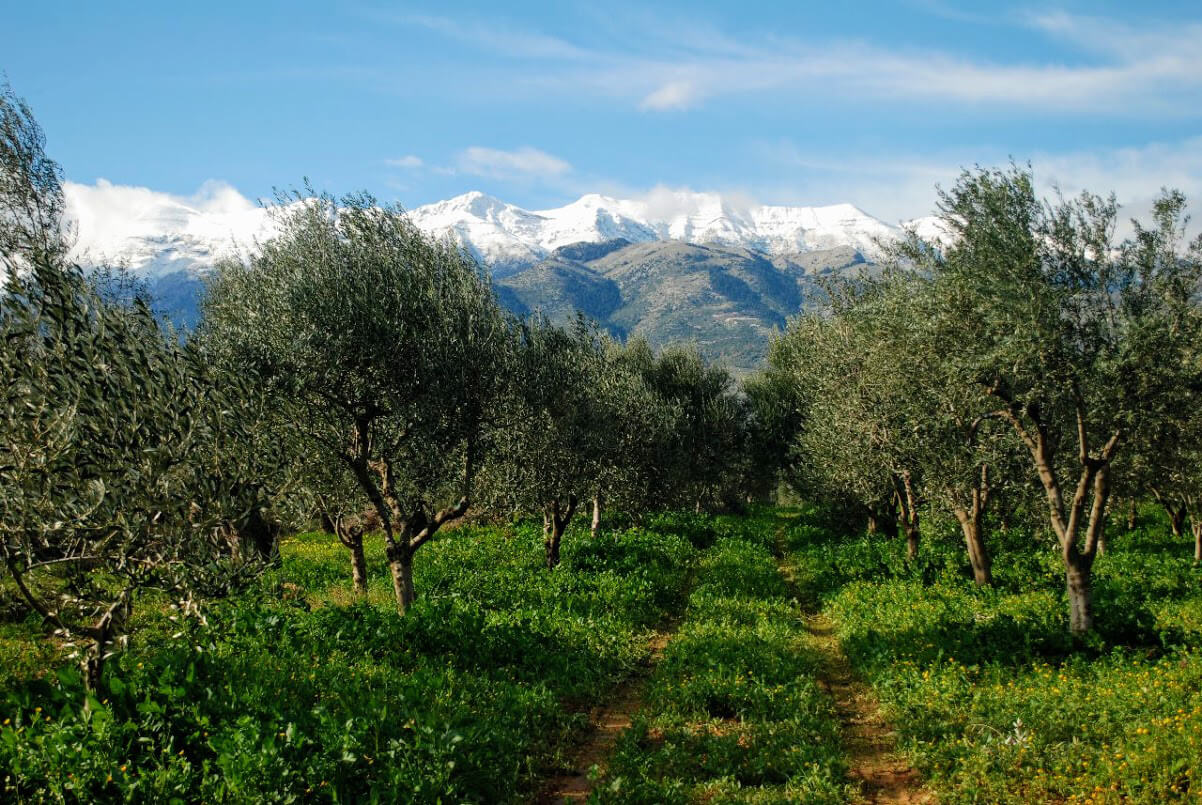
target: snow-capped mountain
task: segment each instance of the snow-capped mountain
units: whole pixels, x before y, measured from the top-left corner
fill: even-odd
[[[768,254],[794,254],[849,245],[871,260],[880,254],[879,243],[897,237],[902,231],[849,204],[815,207],[751,205],[713,193],[659,190],[633,201],[590,194],[559,208],[529,211],[476,191],[410,210],[411,219],[422,229],[438,237],[451,237],[500,274],[540,261],[558,247],[580,242],[598,242],[622,238],[635,243],[665,240],[744,247]],[[70,217],[76,222],[78,258],[86,263],[113,262],[157,278],[180,271],[203,272],[224,255],[252,251],[256,241],[272,235],[272,221],[265,210],[227,185],[212,183],[190,198],[135,187],[118,186],[102,181],[95,185],[65,184]],[[931,231],[925,219],[914,222]]]
[[[140,187],[120,186],[101,180],[93,186],[67,182],[64,186],[69,218],[74,226],[76,239],[75,256],[83,264],[115,263],[153,278],[181,271],[192,273],[210,268],[221,257],[234,253],[245,255],[260,240],[271,235],[270,221],[263,207],[247,199],[229,185],[209,183],[192,197],[180,197]]]
[[[633,242],[669,240],[743,247],[770,254],[790,254],[849,245],[871,259],[880,253],[878,242],[896,238],[901,231],[848,204],[819,207],[797,207],[736,204],[717,194],[661,191],[639,200],[621,200],[590,193],[563,207],[529,212],[476,191],[410,211],[411,217],[421,229],[440,235],[449,234],[485,263],[499,267],[527,264],[543,257],[559,247],[578,242],[598,242],[620,238]]]

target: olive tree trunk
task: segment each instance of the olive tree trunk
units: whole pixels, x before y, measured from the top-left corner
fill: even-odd
[[[561,504],[559,500],[555,500],[545,506],[544,511],[544,542],[546,565],[548,570],[552,570],[560,563],[560,548],[564,531],[576,510],[578,501],[574,495],[570,495],[566,505]]]
[[[364,514],[349,520],[339,515],[332,515],[323,508],[320,513],[323,527],[326,531],[335,535],[339,541],[350,553],[353,590],[358,595],[366,595],[368,591],[367,586],[367,569],[363,541],[364,533],[367,529],[367,523],[373,520]]]
[[[602,493],[598,491],[593,498],[592,516],[590,528],[591,537],[595,539],[599,536],[601,521],[601,515],[603,500]]]
[[[917,558],[920,536],[920,528],[918,507],[919,503],[915,494],[911,475],[908,470],[894,476],[895,494],[900,511],[902,528],[905,535],[907,547],[907,561],[913,561]]]
[[[1075,633],[1085,633],[1093,628],[1092,563],[1086,562],[1078,553],[1076,560],[1065,557],[1066,569],[1067,592],[1070,609],[1070,630]]]
[[[991,558],[984,539],[984,517],[990,500],[991,490],[988,465],[982,464],[970,490],[968,506],[965,506],[961,491],[958,495],[955,490],[945,490],[945,494],[950,498],[952,510],[961,527],[975,583],[979,586],[992,585]]]
[[[368,592],[367,579],[367,570],[362,533],[353,537],[349,546],[351,560],[353,588],[356,594],[365,596]]]
[[[1093,629],[1092,570],[1103,533],[1110,490],[1110,465],[1120,445],[1122,430],[1116,430],[1096,454],[1091,451],[1086,423],[1086,411],[1083,399],[1078,395],[1076,401],[1078,464],[1080,468],[1072,498],[1066,502],[1057,473],[1048,428],[1033,405],[1021,410],[1013,404],[999,413],[1012,425],[1029,452],[1048,501],[1050,522],[1061,548],[1065,567],[1071,632],[1080,635]]]
[[[413,549],[398,542],[386,547],[386,553],[393,584],[394,593],[399,614],[404,615],[416,599],[416,595],[413,578]]]
[[[86,693],[97,694],[101,691],[103,668],[118,635],[124,633],[124,625],[130,613],[132,601],[132,590],[127,588],[87,632],[92,639],[91,643],[82,661],[83,680]]]
[[[991,559],[984,540],[983,531],[982,513],[958,508],[954,512],[961,527],[975,583],[979,586],[992,586]]]
[[[1174,537],[1183,537],[1186,519],[1186,511],[1184,506],[1175,506],[1166,503],[1164,507],[1169,516],[1171,530]]]

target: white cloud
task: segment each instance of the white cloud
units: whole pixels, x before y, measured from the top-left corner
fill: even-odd
[[[523,58],[586,59],[591,57],[590,52],[563,39],[535,32],[517,30],[498,24],[466,23],[446,17],[426,15],[408,15],[393,20],[435,31],[455,40],[482,45],[499,52]]]
[[[640,104],[640,108],[650,110],[685,109],[700,97],[693,83],[688,81],[670,81],[645,97]]]
[[[415,169],[423,166],[424,162],[420,157],[411,154],[397,158],[389,159],[385,161],[388,166],[409,169]]]
[[[1047,56],[1003,63],[949,50],[894,48],[863,40],[814,40],[770,34],[735,37],[720,31],[660,20],[640,19],[637,50],[597,46],[491,26],[466,26],[441,18],[408,21],[515,60],[476,77],[478,88],[492,95],[500,93],[560,91],[602,93],[655,112],[693,107],[704,101],[755,93],[773,93],[787,102],[816,103],[827,97],[865,102],[906,102],[915,100],[952,104],[995,104],[999,109],[1028,110],[1066,114],[1094,113],[1112,117],[1138,117],[1152,112],[1172,116],[1194,116],[1202,98],[1202,25],[1191,21],[1178,25],[1134,24],[1058,12],[1014,17],[999,12],[989,19],[1008,35],[1021,36],[1036,31],[1053,41]],[[1090,53],[1091,59],[1074,59],[1073,54]]]
[[[456,161],[456,170],[468,174],[502,180],[527,179],[547,179],[561,177],[572,171],[572,166],[566,161],[533,147],[524,147],[509,151],[473,145],[461,152]]]
[[[822,204],[848,201],[889,222],[928,215],[935,211],[937,184],[947,188],[953,184],[964,167],[1006,165],[1010,155],[992,148],[921,155],[898,153],[867,157],[850,154],[806,154],[788,142],[761,145],[762,157],[796,173],[795,186],[761,187],[761,194],[782,203]],[[1121,232],[1130,217],[1145,218],[1162,187],[1182,189],[1195,210],[1202,209],[1202,136],[1174,142],[1154,142],[1134,147],[1034,153],[1030,159],[1039,194],[1050,197],[1058,187],[1065,196],[1074,196],[1085,190],[1103,196],[1113,191],[1120,205]],[[1194,232],[1202,222],[1202,216],[1195,214]]]
[[[672,187],[660,184],[644,192],[631,193],[631,200],[641,203],[648,217],[657,220],[672,220],[682,218],[696,218],[700,216],[713,216],[718,213],[736,218],[747,218],[759,203],[753,196],[743,191],[726,189],[719,193],[712,191],[696,191],[689,187]]]

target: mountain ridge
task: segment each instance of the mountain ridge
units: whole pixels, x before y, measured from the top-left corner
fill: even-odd
[[[538,310],[556,322],[566,323],[581,311],[620,338],[642,336],[655,348],[682,341],[694,343],[707,359],[723,362],[739,376],[754,371],[762,362],[774,332],[785,327],[788,319],[825,297],[820,278],[832,274],[848,275],[872,268],[859,252],[847,246],[807,253],[802,260],[768,256],[750,249],[667,240],[632,243],[621,241],[563,247],[539,263],[493,281],[504,305],[523,315]]]
[[[501,304],[519,315],[540,311],[559,322],[569,321],[579,310],[618,337],[643,336],[656,348],[675,341],[693,341],[708,359],[724,362],[740,375],[754,370],[762,361],[773,332],[785,326],[787,319],[823,298],[822,276],[854,273],[874,264],[887,242],[903,235],[904,229],[884,223],[850,204],[808,208],[745,204],[718,194],[664,191],[631,201],[591,193],[561,207],[530,211],[475,191],[408,211],[416,226],[435,237],[452,239],[489,269]],[[184,328],[196,324],[204,274],[223,256],[247,257],[274,232],[268,209],[250,202],[228,186],[213,185],[190,199],[104,183],[90,186],[66,184],[68,205],[79,232],[76,255],[84,264],[121,264],[143,279],[162,314]],[[923,234],[938,231],[922,219],[915,224]]]
[[[745,204],[717,193],[659,190],[639,199],[619,199],[591,193],[560,207],[529,211],[476,190],[407,211],[417,227],[436,237],[450,237],[499,277],[534,264],[566,246],[622,239],[633,243],[669,240],[740,247],[775,256],[851,246],[871,261],[880,257],[881,244],[901,236],[906,225],[932,232],[929,219],[918,219],[898,225],[887,224],[850,204],[799,206]],[[144,276],[159,276],[181,271],[203,273],[225,255],[247,256],[256,242],[270,237],[274,229],[268,211],[228,186],[212,182],[190,199],[142,188],[115,185],[102,180],[94,185],[65,183],[69,217],[78,229],[77,257],[87,263],[117,262]]]

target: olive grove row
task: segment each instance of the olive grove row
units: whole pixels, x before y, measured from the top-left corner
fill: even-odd
[[[177,333],[159,322],[137,284],[119,271],[85,271],[72,263],[59,167],[43,154],[43,135],[25,104],[8,89],[0,99],[0,252],[6,276],[0,303],[0,551],[18,598],[78,647],[89,685],[97,685],[104,661],[124,641],[135,600],[153,591],[186,615],[199,598],[226,593],[274,558],[280,533],[321,523],[348,548],[355,589],[367,592],[363,534],[382,531],[398,609],[403,613],[414,599],[414,556],[441,528],[471,513],[494,517],[543,515],[547,568],[556,567],[565,528],[583,503],[592,505],[594,535],[605,505],[635,516],[652,508],[730,506],[773,481],[774,471],[751,457],[758,439],[750,404],[725,370],[708,366],[693,348],[669,348],[656,355],[644,341],[618,344],[582,320],[565,329],[537,316],[522,321],[501,311],[486,273],[458,248],[423,236],[402,213],[363,194],[336,199],[307,190],[281,199],[272,209],[279,233],[247,262],[223,262],[209,276],[201,323],[193,333]]]
[[[1202,562],[1202,310],[1199,306],[1202,237],[1186,242],[1185,198],[1168,190],[1156,201],[1150,223],[1132,222],[1130,237],[1117,239],[1118,210],[1113,198],[1038,199],[1027,168],[967,171],[940,199],[943,244],[928,243],[914,235],[895,249],[883,271],[831,289],[830,310],[798,318],[774,345],[764,381],[784,395],[801,423],[784,463],[793,482],[810,493],[849,501],[873,522],[904,532],[911,557],[919,550],[919,512],[929,509],[957,520],[977,584],[992,583],[986,519],[1004,526],[1025,514],[1028,527],[1049,529],[1062,556],[1073,632],[1087,632],[1093,626],[1092,567],[1104,547],[1108,512],[1154,498],[1167,507],[1177,535],[1188,517],[1194,530],[1196,559]]]

